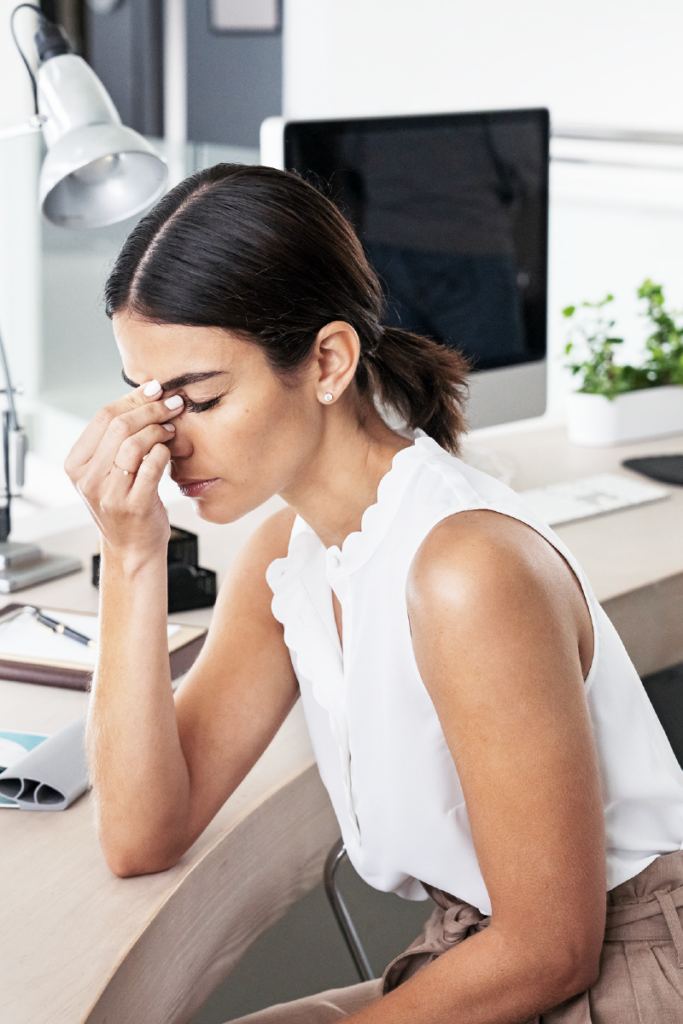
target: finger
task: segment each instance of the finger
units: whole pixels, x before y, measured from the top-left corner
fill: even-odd
[[[175,428],[173,424],[151,424],[130,436],[122,443],[116,455],[113,466],[118,468],[123,476],[125,472],[134,475],[138,472],[142,463],[156,444],[168,443],[173,437],[175,433]]]
[[[99,488],[103,492],[105,505],[111,510],[125,501],[132,488],[139,469],[155,445],[167,443],[173,436],[174,428],[170,425],[153,424],[127,439],[119,450],[108,475]]]
[[[101,495],[98,502],[100,508],[111,514],[115,514],[125,509],[138,476],[144,467],[143,480],[152,472],[154,476],[154,469],[165,451],[168,457],[163,456],[164,460],[158,475],[157,486],[166,464],[170,459],[170,452],[163,442],[168,440],[170,434],[161,426],[155,425],[147,429],[147,443],[144,449],[144,454],[129,455],[124,452],[120,457],[122,461],[116,461],[100,490]],[[156,453],[151,463],[152,470],[147,465],[152,457],[152,453]],[[152,440],[153,432],[157,435],[157,440]],[[143,451],[141,446],[139,452]],[[158,438],[163,434],[163,438]]]
[[[157,493],[160,481],[171,458],[171,454],[166,444],[156,444],[142,464],[134,480],[134,485],[132,489],[132,499],[138,501],[143,505],[150,502]]]
[[[70,477],[80,467],[87,464],[95,452],[110,424],[116,417],[139,406],[145,405],[159,399],[162,394],[161,386],[158,381],[154,380],[143,385],[112,403],[101,408],[83,432],[73,447],[65,463],[65,468]]]
[[[124,443],[152,424],[160,426],[167,421],[181,414],[184,408],[182,397],[176,395],[164,401],[153,402],[121,414],[111,421],[88,465],[88,478],[93,481],[101,480],[109,474],[120,450]],[[129,469],[134,467],[125,464],[123,468]]]

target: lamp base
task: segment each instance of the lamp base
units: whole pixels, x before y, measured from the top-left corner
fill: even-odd
[[[72,556],[44,554],[38,545],[7,541],[0,543],[0,593],[10,593],[46,582],[81,570],[83,566],[80,560]]]

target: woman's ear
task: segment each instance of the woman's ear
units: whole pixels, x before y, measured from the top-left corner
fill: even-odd
[[[325,405],[331,405],[340,398],[354,377],[360,353],[360,344],[358,336],[354,328],[345,321],[333,321],[320,330],[316,338],[314,356],[316,389],[318,400]]]

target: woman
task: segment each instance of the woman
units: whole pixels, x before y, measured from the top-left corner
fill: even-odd
[[[101,634],[88,737],[102,848],[112,871],[121,876],[161,871],[176,863],[253,765],[301,694],[316,755],[354,865],[369,883],[414,899],[430,893],[438,905],[422,939],[377,981],[266,1011],[256,1019],[322,1022],[351,1015],[362,1024],[526,1021],[683,1022],[683,938],[676,907],[683,902],[683,777],[624,649],[570,553],[508,488],[455,459],[461,432],[465,366],[458,354],[404,331],[381,328],[381,290],[352,230],[334,206],[301,179],[275,170],[219,165],[175,187],[130,234],[106,286],[107,305],[132,393],[98,413],[70,454],[66,468],[98,523],[102,539]],[[173,700],[166,647],[166,548],[170,527],[156,487],[169,461],[173,477],[207,520],[227,524],[279,493],[289,506],[266,522],[244,547],[220,593],[206,647]],[[404,432],[389,427],[379,408],[406,423]]]

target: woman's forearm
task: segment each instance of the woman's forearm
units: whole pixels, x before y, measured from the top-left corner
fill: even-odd
[[[167,634],[167,573],[165,548],[150,560],[137,565],[104,545],[102,550],[101,609],[98,667],[95,675],[88,727],[88,756],[97,801],[100,838],[109,866],[118,875],[140,874],[170,867],[183,852],[190,797],[189,775],[178,736],[169,665]]]
[[[598,960],[581,940],[580,922],[575,936],[556,937],[551,926],[544,933],[530,934],[523,921],[513,932],[507,933],[492,926],[466,940],[444,954],[394,991],[348,1019],[348,1024],[489,1024],[510,1024],[517,1021],[527,1021],[594,984],[599,972]]]

